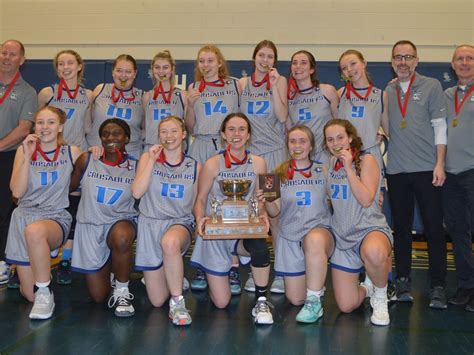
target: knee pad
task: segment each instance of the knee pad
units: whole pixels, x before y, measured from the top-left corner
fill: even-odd
[[[244,248],[250,253],[251,259],[251,265],[255,267],[261,268],[266,267],[270,265],[270,255],[267,243],[264,239],[244,239],[243,244]]]

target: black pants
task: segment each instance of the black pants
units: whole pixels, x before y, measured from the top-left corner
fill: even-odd
[[[13,202],[10,187],[10,180],[12,172],[14,159],[16,152],[14,149],[14,151],[0,152],[0,260],[3,260],[5,255],[5,251],[8,234],[9,225],[12,212],[15,206]]]
[[[457,174],[447,174],[447,179],[443,188],[443,200],[445,221],[452,240],[459,288],[474,288],[474,259],[472,249],[472,239],[471,235],[472,227],[471,222],[474,205],[474,169]]]
[[[397,278],[410,276],[411,268],[412,244],[412,228],[414,216],[414,210],[415,198],[419,207],[424,227],[424,233],[428,242],[429,266],[429,273],[431,281],[431,287],[438,286],[445,286],[447,267],[447,254],[445,235],[443,227],[442,194],[442,188],[432,186],[433,172],[404,173],[387,175],[387,180],[394,230],[394,245],[396,272]]]

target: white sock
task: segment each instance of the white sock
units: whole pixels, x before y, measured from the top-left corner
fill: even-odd
[[[316,291],[312,291],[314,290],[307,289],[307,297],[306,295],[307,299],[309,296],[314,296],[318,298],[319,300],[323,292],[324,287],[323,289]]]
[[[387,285],[381,288],[379,288],[374,285],[374,297],[378,298],[382,298],[386,299],[387,297]]]
[[[47,289],[49,291],[50,291],[48,287],[49,286],[51,281],[50,280],[46,282],[35,282],[35,286],[39,288],[37,289],[44,289],[42,290]]]
[[[127,288],[128,290],[129,281],[123,282],[119,282],[117,279],[116,281],[116,289]]]

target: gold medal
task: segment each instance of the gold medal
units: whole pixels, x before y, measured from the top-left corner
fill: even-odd
[[[400,123],[400,127],[401,129],[405,129],[407,127],[407,123],[405,119],[403,119]]]
[[[459,121],[457,117],[455,117],[452,122],[452,127],[454,128],[458,126]]]

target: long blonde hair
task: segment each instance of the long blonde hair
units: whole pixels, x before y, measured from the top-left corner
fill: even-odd
[[[215,54],[220,65],[218,75],[220,79],[225,79],[229,77],[229,71],[228,66],[222,53],[217,46],[211,44],[207,44],[201,48],[198,52],[195,64],[195,82],[199,82],[203,79],[203,75],[199,69],[199,57],[202,52],[210,52]]]
[[[63,129],[64,129],[64,125],[67,119],[67,115],[66,114],[63,110],[53,106],[45,106],[41,108],[35,113],[34,119],[36,123],[37,116],[42,112],[48,110],[49,111],[57,116],[61,125],[63,125]],[[57,139],[57,140],[58,145],[67,145],[67,143],[64,138],[63,133],[64,132],[58,132]]]

